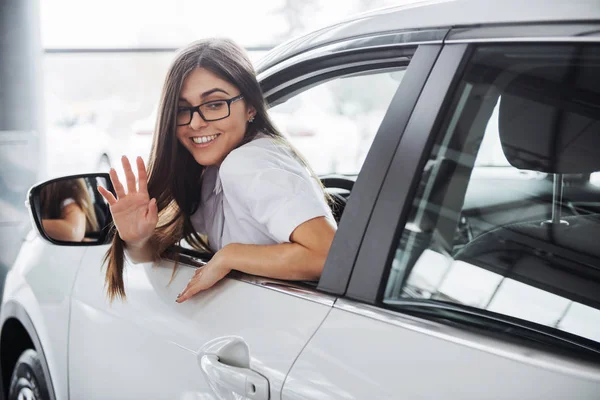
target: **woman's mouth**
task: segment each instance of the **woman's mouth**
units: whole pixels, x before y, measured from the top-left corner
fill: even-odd
[[[193,137],[191,138],[194,143],[197,147],[206,147],[210,145],[220,134],[214,134],[216,135],[201,136]]]

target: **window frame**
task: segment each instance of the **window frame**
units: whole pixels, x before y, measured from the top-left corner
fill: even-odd
[[[334,295],[344,295],[358,251],[378,193],[402,133],[429,73],[441,49],[441,44],[418,45],[410,43],[402,43],[395,46],[382,48],[377,46],[350,51],[342,49],[338,52],[321,54],[282,69],[274,65],[275,72],[265,71],[261,74],[261,84],[268,104],[318,84],[347,75],[367,71],[375,73],[397,67],[406,66],[405,75],[392,99],[352,190],[352,195],[346,206],[326,262],[317,290]],[[390,111],[398,108],[392,104],[404,103],[403,112],[398,115],[390,115]]]
[[[408,213],[411,209],[415,190],[421,179],[421,173],[432,145],[445,116],[448,107],[453,99],[456,86],[459,82],[472,48],[464,43],[444,46],[429,76],[406,127],[384,180],[371,217],[365,231],[364,238],[356,259],[356,263],[345,297],[378,306],[382,297],[400,236],[405,226]],[[404,105],[400,101],[391,103],[394,108],[401,110]]]
[[[393,260],[413,202],[416,189],[429,154],[453,100],[455,93],[474,50],[475,46],[503,43],[600,43],[600,23],[528,24],[455,28],[450,30],[444,42],[443,47],[415,108],[383,184],[361,246],[346,294],[348,299],[366,303],[381,309],[389,308],[382,302]]]

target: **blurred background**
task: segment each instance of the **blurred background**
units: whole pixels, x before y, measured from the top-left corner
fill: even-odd
[[[231,0],[224,2],[211,2],[183,0],[149,2],[138,0],[96,2],[71,0],[40,1],[41,40],[44,50],[42,66],[44,126],[47,140],[45,177],[104,170],[119,164],[121,154],[148,157],[156,114],[156,108],[165,74],[177,48],[197,39],[210,36],[230,37],[247,49],[252,60],[256,63],[268,51],[282,42],[364,11],[409,2],[394,0],[277,0],[258,2]],[[352,112],[341,103],[344,98],[325,88],[320,92],[304,96],[301,103],[282,106],[272,114],[284,132],[302,138],[301,150],[320,173],[341,172],[332,155],[311,154],[311,149],[318,146],[320,131],[345,124],[344,112]],[[307,114],[315,115],[312,109],[320,109],[322,114],[307,127]],[[359,170],[347,161],[345,167],[349,173]],[[348,136],[358,136],[361,132],[350,132]]]

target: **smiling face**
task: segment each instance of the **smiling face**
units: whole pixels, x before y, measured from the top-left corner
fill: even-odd
[[[231,103],[229,117],[220,120],[205,122],[196,111],[189,125],[177,127],[176,135],[179,141],[192,155],[198,163],[205,166],[220,165],[225,158],[242,140],[245,134],[248,122],[256,111],[242,99]],[[204,68],[196,68],[184,80],[180,94],[178,107],[193,107],[213,100],[228,100],[241,94],[239,89],[232,84]]]

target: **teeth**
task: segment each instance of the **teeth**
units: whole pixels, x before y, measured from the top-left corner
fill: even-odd
[[[215,135],[199,137],[193,137],[192,139],[195,143],[200,144],[207,143],[215,139],[220,135],[218,134]]]

